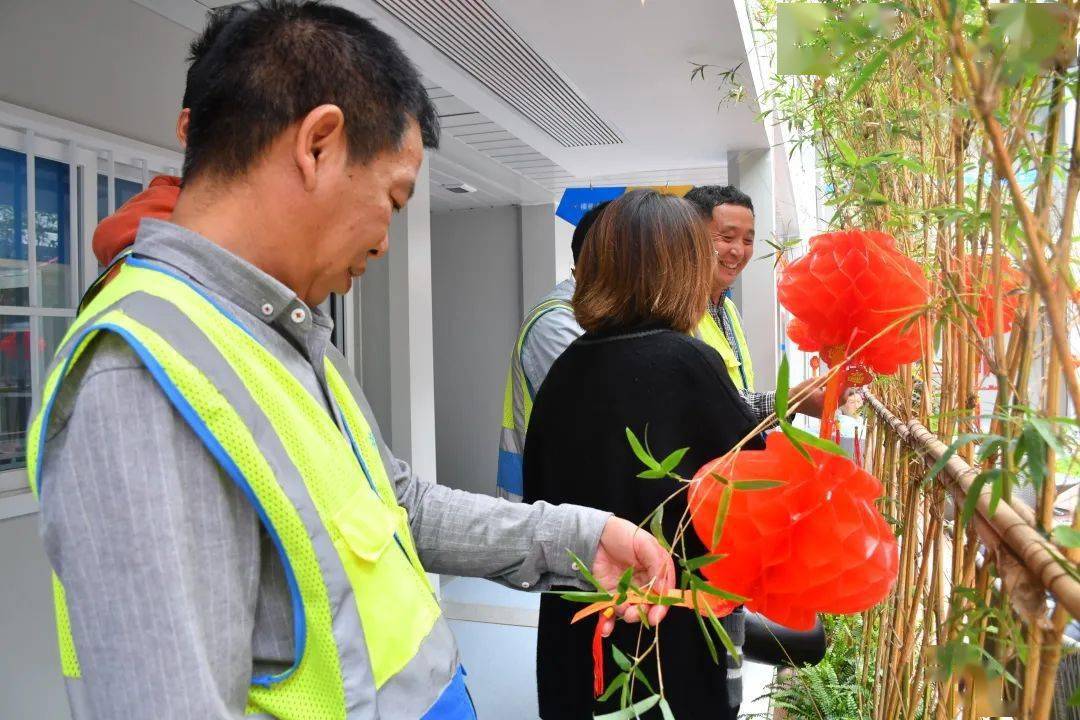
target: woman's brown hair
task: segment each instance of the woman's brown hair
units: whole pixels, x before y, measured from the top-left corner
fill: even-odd
[[[697,325],[706,310],[715,259],[713,248],[699,214],[684,199],[647,190],[628,192],[610,203],[590,230],[575,270],[577,281],[573,302],[576,319],[587,332],[634,326],[649,323],[661,323],[681,332],[687,332]]]

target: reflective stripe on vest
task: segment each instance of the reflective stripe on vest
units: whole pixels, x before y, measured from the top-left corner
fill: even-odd
[[[723,307],[727,319],[730,324],[738,346],[738,357],[731,347],[726,335],[717,323],[710,312],[705,312],[693,335],[715,349],[721,356],[728,370],[729,376],[737,389],[750,391],[754,390],[754,375],[750,352],[745,337],[737,309],[730,298],[725,297]]]
[[[509,366],[504,392],[503,414],[498,463],[497,488],[500,496],[519,501],[523,495],[522,457],[526,433],[536,390],[532,388],[524,369],[522,359],[523,347],[529,333],[537,321],[547,313],[560,309],[573,312],[570,302],[560,299],[551,299],[536,306],[525,319],[514,347]]]
[[[294,665],[279,674],[254,677],[248,699],[248,712],[295,720],[374,718],[474,718],[458,668],[456,647],[415,551],[405,510],[397,505],[375,435],[333,359],[327,358],[323,369],[333,402],[347,432],[342,432],[319,401],[239,323],[192,284],[146,262],[132,258],[76,319],[62,345],[43,392],[44,403],[29,431],[27,453],[31,488],[40,495],[42,445],[52,407],[63,380],[97,333],[112,332],[127,341],[178,412],[252,504],[281,558],[292,600],[295,646]],[[63,671],[71,679],[81,675],[61,583],[54,578]]]

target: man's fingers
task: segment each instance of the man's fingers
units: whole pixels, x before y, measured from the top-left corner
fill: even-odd
[[[602,637],[609,637],[613,631],[615,625],[615,621],[614,617],[609,618],[603,616],[600,620],[600,631]]]
[[[665,617],[669,609],[667,606],[659,605],[655,605],[650,608],[647,614],[650,624],[654,626],[658,625]]]

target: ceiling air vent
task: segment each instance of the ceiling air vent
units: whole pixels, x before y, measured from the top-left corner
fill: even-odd
[[[374,0],[382,7],[440,51],[501,99],[538,126],[566,148],[620,144],[624,141],[545,60],[534,50],[483,0]]]

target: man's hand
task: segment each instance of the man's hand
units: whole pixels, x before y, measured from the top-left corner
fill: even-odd
[[[609,591],[614,592],[621,576],[629,566],[634,568],[633,581],[637,586],[657,594],[666,594],[674,587],[675,571],[671,557],[650,533],[621,518],[612,516],[605,525],[591,570],[597,581]],[[645,606],[649,623],[655,625],[663,619],[668,609],[665,605]],[[630,622],[640,621],[638,606],[624,607],[617,608],[617,613]],[[615,618],[602,618],[601,634],[606,637],[613,631]]]
[[[820,418],[823,408],[825,395],[824,382],[823,378],[810,378],[790,388],[789,397],[793,403],[798,402],[797,412],[813,417]],[[800,395],[810,389],[809,395],[800,400]]]

